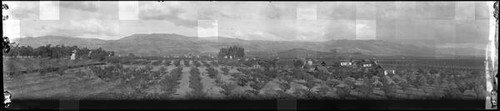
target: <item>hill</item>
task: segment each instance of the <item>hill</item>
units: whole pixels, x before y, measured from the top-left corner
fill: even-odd
[[[75,37],[57,36],[44,36],[40,37],[25,37],[12,40],[21,46],[25,45],[28,46],[36,47],[43,46],[48,44],[57,45],[65,45],[70,46],[75,45],[80,47],[95,48],[103,47],[106,42],[108,41],[104,40],[91,38],[79,38]]]
[[[94,48],[101,47],[107,50],[113,50],[119,55],[125,55],[129,53],[134,53],[135,55],[148,56],[180,55],[189,54],[217,54],[219,49],[233,45],[238,45],[244,48],[246,55],[251,57],[258,56],[270,56],[275,55],[279,52],[283,55],[292,55],[308,53],[324,55],[339,54],[347,54],[360,53],[364,55],[385,56],[426,56],[430,57],[453,56],[481,56],[481,50],[452,48],[453,49],[440,49],[433,47],[418,46],[377,40],[335,40],[320,42],[277,41],[249,40],[245,40],[227,37],[214,37],[202,38],[173,34],[154,33],[152,34],[135,34],[116,40],[106,40],[83,38],[56,36],[32,37],[28,37],[16,40],[21,45],[27,45],[36,47],[47,44],[53,44],[76,45],[82,47]]]

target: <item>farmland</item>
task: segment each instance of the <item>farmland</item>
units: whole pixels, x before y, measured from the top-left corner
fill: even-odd
[[[481,64],[465,60],[449,62],[450,65],[445,64],[447,60],[420,60],[415,62],[407,61],[381,61],[381,64],[397,66],[395,74],[367,76],[371,73],[355,68],[345,67],[327,66],[327,72],[317,71],[312,72],[302,68],[297,68],[284,60],[278,62],[279,64],[270,65],[262,64],[258,67],[253,66],[260,60],[196,58],[138,57],[131,58],[123,57],[117,57],[104,61],[105,65],[95,65],[63,69],[58,71],[16,73],[9,75],[4,72],[4,86],[14,95],[14,99],[58,99],[62,98],[79,99],[170,99],[174,100],[183,99],[272,99],[287,98],[310,99],[379,99],[383,100],[414,99],[485,99],[484,84],[484,76]],[[66,65],[74,65],[96,63],[96,61],[84,60],[70,61],[65,59],[18,58],[14,59],[10,58],[4,61],[4,69],[13,70],[26,70],[49,66],[44,64],[60,64],[52,66],[59,67]],[[410,64],[404,68],[402,64]]]

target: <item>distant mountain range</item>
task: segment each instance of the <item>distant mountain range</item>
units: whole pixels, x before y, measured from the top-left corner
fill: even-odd
[[[434,57],[438,56],[442,57],[457,56],[484,56],[484,50],[469,48],[450,48],[442,49],[433,47],[417,46],[377,40],[335,40],[320,42],[279,41],[247,40],[238,39],[226,37],[211,37],[205,38],[191,37],[175,34],[135,34],[116,40],[105,40],[89,38],[83,38],[59,36],[26,37],[13,40],[20,45],[26,45],[36,47],[49,44],[56,45],[75,45],[80,47],[95,48],[100,47],[107,50],[112,50],[116,52],[120,55],[125,55],[129,53],[134,53],[135,55],[148,56],[180,55],[189,54],[217,54],[220,48],[236,45],[243,47],[247,56],[270,56],[277,55],[281,56],[302,54],[311,53],[320,53],[321,55],[338,54],[347,54],[360,53],[364,55],[385,56],[419,56]]]

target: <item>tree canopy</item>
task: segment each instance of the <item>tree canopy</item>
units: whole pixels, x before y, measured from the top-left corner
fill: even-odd
[[[76,57],[79,58],[94,59],[99,60],[103,60],[108,56],[114,56],[114,52],[112,51],[108,51],[101,49],[103,48],[94,49],[80,48],[76,46],[70,46],[60,45],[52,46],[51,44],[47,44],[47,45],[34,48],[30,46],[19,46],[19,45],[12,47],[10,52],[5,54],[7,56],[17,57],[18,56],[42,57],[55,58],[62,58],[71,56],[71,55],[75,49],[76,51]]]
[[[227,48],[221,48],[218,54],[219,57],[231,56],[236,57],[244,57],[245,53],[244,52],[244,48],[240,47],[235,45],[236,46],[232,46]]]

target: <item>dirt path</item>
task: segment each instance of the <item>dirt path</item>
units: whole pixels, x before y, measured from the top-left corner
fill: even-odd
[[[173,96],[176,99],[184,99],[187,93],[192,91],[191,87],[190,89],[189,86],[189,78],[191,74],[190,73],[190,69],[192,68],[188,67],[184,67],[182,71],[181,79],[178,81],[180,82],[179,87],[176,91]]]
[[[199,71],[200,69],[201,77],[201,82],[203,85],[203,92],[207,94],[207,98],[208,97],[212,99],[220,99],[224,97],[225,95],[219,92],[223,90],[223,89],[216,85],[215,80],[209,77],[208,76],[208,72],[206,71],[207,67],[203,66],[204,67],[198,67]]]

